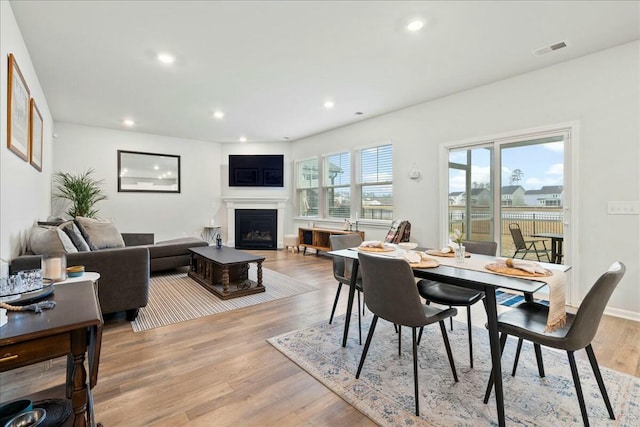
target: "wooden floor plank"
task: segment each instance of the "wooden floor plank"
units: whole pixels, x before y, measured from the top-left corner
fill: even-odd
[[[230,425],[326,426],[332,425],[373,426],[372,422],[309,375],[265,341],[269,338],[328,319],[337,287],[332,275],[332,266],[330,257],[281,251],[251,251],[266,258],[263,266],[319,287],[316,291],[241,309],[137,333],[133,333],[130,325],[121,315],[106,319],[98,384],[94,390],[97,420],[108,426],[225,426]],[[640,377],[640,326],[637,322],[605,316],[593,344],[600,365]],[[62,380],[66,366],[63,359],[56,359],[50,364],[44,363],[0,374],[0,400],[6,401],[57,385]],[[482,327],[487,320],[482,304],[476,304],[471,312],[474,324]],[[343,289],[336,314],[346,312],[347,289]],[[466,310],[459,310],[458,320],[466,323]],[[584,352],[576,352],[577,357],[587,358]],[[466,353],[459,363],[468,363]]]

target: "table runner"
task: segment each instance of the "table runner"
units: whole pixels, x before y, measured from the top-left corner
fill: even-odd
[[[463,263],[456,262],[455,258],[434,257],[443,265],[459,268],[486,272],[511,277],[515,277],[523,279],[541,281],[547,284],[550,288],[549,299],[549,310],[545,332],[553,332],[559,328],[564,326],[566,322],[566,273],[561,271],[552,271],[552,276],[522,277],[499,273],[487,270],[485,266],[489,263],[486,257],[479,257],[472,254],[470,258],[465,258]],[[504,260],[503,258],[496,258],[497,261]]]

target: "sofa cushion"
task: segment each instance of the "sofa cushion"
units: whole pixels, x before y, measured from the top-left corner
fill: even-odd
[[[120,233],[114,224],[107,220],[88,218],[78,216],[75,221],[80,224],[88,236],[91,243],[93,245],[98,249],[115,248],[120,248],[125,246],[124,242]]]
[[[203,246],[209,246],[206,242],[198,238],[190,237],[181,238],[168,240],[159,242],[154,245],[148,245],[149,253],[151,259],[189,254],[188,248]]]
[[[29,238],[29,247],[30,251],[37,255],[59,253],[73,253],[78,251],[66,233],[60,227],[47,227],[33,226]]]
[[[82,235],[79,229],[76,224],[72,221],[68,221],[58,226],[65,232],[79,252],[91,251],[90,247]]]

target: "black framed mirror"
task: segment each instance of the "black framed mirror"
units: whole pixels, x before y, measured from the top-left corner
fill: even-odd
[[[118,150],[118,192],[148,192],[171,193],[180,193],[180,155],[174,155]]]

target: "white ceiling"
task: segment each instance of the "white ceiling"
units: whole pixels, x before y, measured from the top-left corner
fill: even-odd
[[[640,38],[639,1],[428,2],[414,1],[256,1],[226,2],[216,1],[15,1],[10,2],[26,43],[54,120],[123,130],[122,119],[133,118],[137,123],[133,131],[218,142],[236,142],[242,134],[250,141],[281,141],[285,136],[293,140],[564,61]],[[534,56],[532,50],[566,40],[568,47],[543,56]],[[410,34],[403,27],[414,16],[427,20],[424,30]],[[163,66],[155,59],[158,52],[172,52],[178,59],[172,66]],[[211,114],[218,109],[226,113],[222,120],[214,119]],[[335,102],[335,108],[327,111],[322,104],[329,99]]]

